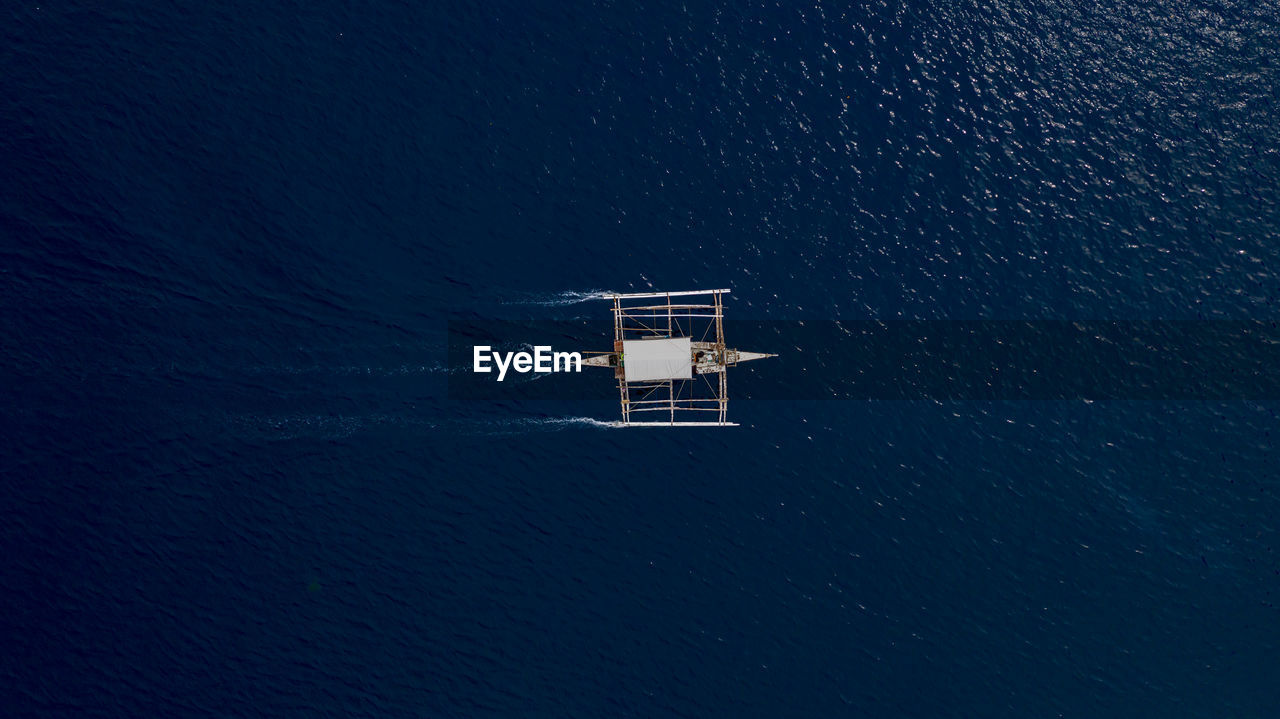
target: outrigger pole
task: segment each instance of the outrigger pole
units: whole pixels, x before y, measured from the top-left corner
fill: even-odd
[[[777,355],[730,350],[724,342],[723,297],[730,289],[673,292],[614,294],[603,297],[613,302],[614,346],[612,352],[598,352],[583,361],[586,366],[612,367],[618,383],[623,426],[738,426],[727,421],[727,366]],[[667,415],[666,421],[637,421],[632,419],[632,412],[659,412]],[[709,296],[711,304],[683,302],[673,303],[672,297]],[[715,412],[716,421],[701,421],[690,414]],[[666,303],[632,304],[636,300],[650,300],[664,298]],[[717,375],[714,383],[707,377]]]

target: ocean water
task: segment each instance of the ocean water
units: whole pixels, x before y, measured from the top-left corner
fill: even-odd
[[[730,403],[736,430],[619,431],[616,402],[465,400],[449,395],[448,320],[608,320],[597,292],[731,287],[730,316],[751,320],[1276,320],[1280,314],[1280,7],[1273,2],[1163,0],[1142,4],[1057,2],[651,3],[53,3],[11,3],[0,26],[0,550],[0,716],[771,717],[1273,716],[1280,703],[1277,404],[1270,401],[869,401],[802,396]],[[824,371],[797,347],[750,347],[781,353],[769,376]]]

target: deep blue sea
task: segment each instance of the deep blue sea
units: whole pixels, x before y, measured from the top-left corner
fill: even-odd
[[[1257,400],[866,401],[801,397],[730,403],[735,429],[618,430],[618,403],[475,400],[450,396],[449,319],[611,319],[594,292],[732,288],[726,313],[748,320],[1280,320],[1280,6],[1274,0],[781,2],[558,3],[14,0],[0,15],[0,717],[1274,717],[1280,715],[1280,402]],[[774,381],[840,373],[789,345],[767,370]],[[577,380],[610,394],[612,379],[585,372]],[[730,389],[764,380],[743,367]]]

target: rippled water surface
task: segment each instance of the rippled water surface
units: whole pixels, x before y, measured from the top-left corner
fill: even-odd
[[[721,3],[232,3],[18,3],[0,25],[0,494],[7,512],[0,526],[0,703],[6,716],[1270,716],[1278,702],[1276,404],[1252,401],[884,402],[803,398],[731,403],[734,431],[620,431],[616,403],[451,400],[447,320],[607,318],[600,292],[732,287],[731,316],[757,320],[1273,320],[1280,314],[1280,6],[1273,2]],[[779,347],[771,375],[825,371],[798,347]]]

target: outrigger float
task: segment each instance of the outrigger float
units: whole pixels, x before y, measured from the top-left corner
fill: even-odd
[[[612,352],[584,352],[583,366],[612,367],[619,386],[623,426],[738,426],[726,421],[728,396],[726,380],[727,368],[743,362],[777,356],[727,348],[724,337],[722,296],[729,293],[728,289],[679,292],[616,294],[601,297],[613,301],[614,345]],[[666,413],[667,421],[634,421],[631,414],[639,412]],[[697,300],[673,302],[673,298],[685,298],[693,296],[711,297],[711,304],[696,304]],[[699,413],[715,413],[715,421],[702,420],[708,415]],[[664,299],[664,305],[648,301]]]

